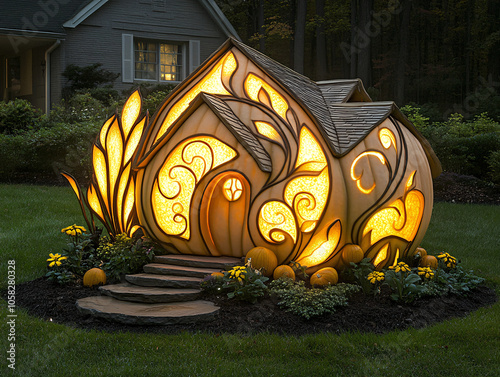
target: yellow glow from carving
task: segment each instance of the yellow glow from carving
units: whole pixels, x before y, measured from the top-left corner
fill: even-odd
[[[102,146],[105,146],[106,144],[106,136],[109,128],[114,118],[115,117],[110,117],[105,123],[101,129],[99,137],[100,142]]]
[[[285,99],[272,87],[263,80],[253,74],[249,74],[246,79],[244,85],[245,90],[249,98],[255,101],[259,102],[259,93],[261,89],[267,92],[270,98],[272,107],[282,118],[286,120],[286,113],[288,109],[288,105]]]
[[[376,267],[386,259],[388,251],[389,243],[386,243],[378,253],[374,260],[373,261],[373,265]]]
[[[110,186],[111,193],[113,193],[116,182],[122,166],[123,142],[118,122],[114,122],[109,131],[108,132],[106,143],[106,149],[108,157],[109,174]]]
[[[338,245],[341,235],[341,225],[339,220],[328,230],[328,234],[326,234],[328,227],[326,227],[316,235],[312,239],[301,255],[297,260],[297,262],[304,266],[315,266],[324,262],[334,251]]]
[[[398,199],[389,205],[389,207],[381,209],[371,217],[363,231],[363,236],[370,232],[370,242],[372,245],[384,238],[390,236],[395,236],[400,237],[408,241],[412,241],[417,233],[420,222],[422,218],[424,207],[424,198],[421,192],[413,190],[407,193],[404,202],[400,199]]]
[[[406,185],[406,190],[404,191],[408,191],[411,187],[413,185],[415,173],[416,173],[416,170],[414,171],[410,174],[409,180],[408,178]]]
[[[264,204],[261,209],[259,214],[258,223],[259,230],[262,235],[268,242],[275,243],[283,242],[285,239],[284,233],[288,234],[292,239],[295,244],[297,237],[297,233],[295,221],[292,211],[286,204],[278,201],[272,201]]]
[[[386,128],[382,128],[379,132],[379,139],[381,143],[385,149],[389,149],[392,143],[393,146],[394,145],[395,150],[397,150],[395,136],[392,131]]]
[[[262,135],[272,140],[279,142],[281,141],[281,137],[272,125],[266,122],[259,121],[255,121],[254,123],[258,132]]]
[[[376,185],[375,182],[371,187],[367,189],[362,187],[360,180],[361,180],[363,173],[356,175],[355,170],[357,164],[360,159],[366,156],[373,156],[377,157],[382,164],[386,163],[385,157],[379,152],[373,151],[367,151],[363,152],[355,158],[351,165],[351,172],[350,172],[352,180],[356,181],[357,186],[360,191],[365,194],[368,194],[372,192]]]
[[[120,224],[121,229],[124,229],[125,224],[123,224],[122,220],[122,216],[120,216],[123,212],[123,200],[127,186],[127,184],[130,172],[130,164],[128,164],[126,168],[124,170],[121,175],[116,199],[117,209],[119,215],[118,217]]]
[[[124,201],[124,209],[123,213],[124,221],[123,228],[126,228],[129,219],[133,209],[135,196],[135,187],[134,182],[135,181],[131,180]]]
[[[133,155],[136,150],[143,132],[144,127],[145,123],[145,117],[140,123],[136,125],[129,137],[125,150],[124,160],[123,164],[127,164]]]
[[[93,185],[91,184],[88,189],[87,194],[87,199],[92,210],[102,219],[104,219],[104,215],[95,190]]]
[[[329,181],[328,168],[325,167],[319,176],[311,176],[307,175],[298,177],[290,181],[286,186],[284,196],[286,203],[293,208],[298,220],[298,225],[302,232],[306,233],[312,231],[315,227],[317,222],[320,218],[325,208],[329,192]]]
[[[399,247],[397,250],[396,248],[396,255],[393,263],[392,266],[396,266],[397,265],[400,253]]]
[[[140,111],[141,107],[141,99],[138,91],[136,90],[127,100],[124,106],[121,117],[122,125],[123,130],[125,138],[128,136],[132,127],[135,123],[139,116]]]
[[[98,147],[94,146],[93,151],[93,164],[94,172],[98,185],[99,190],[102,196],[105,203],[107,203],[107,174],[106,161],[104,155]]]
[[[228,52],[225,57],[220,60],[202,80],[195,85],[176,103],[172,106],[163,122],[155,139],[155,142],[161,137],[188,107],[192,100],[199,94],[203,92],[211,94],[230,95],[230,94],[225,88],[222,82],[222,77],[229,77],[235,70],[237,66],[236,60],[234,56],[231,52]]]
[[[236,152],[227,145],[212,137],[205,136],[192,138],[185,141],[177,146],[171,153],[161,168],[154,184],[152,195],[152,204],[155,217],[159,226],[166,234],[177,235],[188,240],[190,236],[189,218],[191,201],[196,185],[208,172],[229,161],[236,157]]]
[[[314,171],[321,171],[326,165],[327,161],[323,151],[320,145],[317,140],[311,132],[307,127],[302,127],[300,132],[299,143],[299,149],[297,159],[295,166],[296,168],[306,163],[316,163],[323,164],[323,166],[319,165],[316,167]]]
[[[224,182],[223,187],[223,193],[227,200],[230,201],[234,201],[238,200],[241,196],[243,192],[243,186],[241,181],[237,178],[229,178]]]

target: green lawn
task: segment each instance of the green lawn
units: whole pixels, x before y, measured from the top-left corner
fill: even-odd
[[[410,330],[382,335],[349,333],[341,335],[279,336],[270,334],[246,335],[206,334],[154,335],[146,334],[89,332],[39,320],[19,310],[16,327],[16,371],[13,375],[28,376],[307,376],[500,376],[500,302],[491,307],[481,309],[465,318],[447,321],[423,330]],[[59,229],[74,223],[83,225],[78,204],[70,188],[60,188],[14,185],[0,185],[0,230],[1,276],[7,276],[7,260],[16,260],[16,277],[18,282],[30,280],[45,274],[45,261],[49,252],[59,252],[66,241]],[[422,246],[432,252],[446,251],[459,258],[465,267],[486,278],[490,284],[500,288],[500,207],[438,203],[434,209],[433,218]],[[7,367],[8,334],[6,302],[1,300],[0,344],[1,348],[0,375],[12,375]],[[0,287],[5,288],[7,280],[3,277]]]

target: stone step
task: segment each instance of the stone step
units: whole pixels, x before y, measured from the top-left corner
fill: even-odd
[[[154,259],[154,263],[170,264],[184,266],[206,268],[211,268],[216,269],[223,270],[227,267],[230,267],[238,265],[242,263],[241,258],[227,257],[200,256],[194,255],[185,255],[171,254],[169,255],[156,256]]]
[[[193,267],[173,265],[169,264],[157,263],[152,263],[145,265],[143,269],[145,273],[182,276],[196,277],[203,278],[215,272],[220,272],[220,269],[208,268]]]
[[[99,288],[102,293],[108,296],[121,300],[126,301],[148,303],[157,303],[178,302],[196,300],[201,292],[199,289],[179,288],[168,288],[148,287],[144,287],[127,283],[122,283],[120,284],[108,285],[102,286]]]
[[[211,321],[216,315],[219,309],[212,302],[200,300],[184,302],[166,303],[157,303],[153,304],[122,301],[108,296],[94,296],[80,299],[75,303],[82,313],[94,315],[93,316],[117,322],[132,325],[165,325],[202,322]]]
[[[158,275],[154,274],[140,273],[142,274],[126,275],[125,277],[126,281],[132,284],[145,287],[158,287],[181,288],[191,288],[198,289],[202,280],[201,278],[193,277],[180,276],[166,275]]]

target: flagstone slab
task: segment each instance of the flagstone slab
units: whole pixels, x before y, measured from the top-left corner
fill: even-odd
[[[140,286],[127,283],[122,283],[120,284],[106,285],[99,288],[102,293],[108,296],[121,300],[134,302],[151,303],[181,302],[184,301],[196,300],[201,292],[201,289],[179,288],[169,288],[147,287]]]
[[[203,278],[213,273],[222,271],[220,269],[212,268],[191,267],[159,263],[151,263],[146,265],[145,265],[143,269],[145,273],[156,274],[195,277]]]
[[[227,267],[232,267],[241,264],[242,262],[241,258],[227,257],[199,256],[195,255],[188,255],[173,254],[169,255],[156,256],[153,261],[156,263],[171,264],[185,266],[205,268],[211,268],[216,269],[223,270]]]
[[[181,288],[191,288],[198,289],[202,280],[201,278],[193,277],[180,276],[166,275],[162,275],[142,273],[140,274],[126,275],[125,277],[126,281],[132,284],[141,286],[146,287],[158,287]]]
[[[118,300],[112,297],[106,296],[94,296],[80,299],[76,303],[78,309],[85,314],[90,314],[97,317],[129,325],[165,325],[204,322],[213,320],[217,314],[219,308],[213,303],[209,301],[199,300],[185,302],[167,303],[138,303]]]

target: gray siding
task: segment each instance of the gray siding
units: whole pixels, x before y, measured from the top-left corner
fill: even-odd
[[[60,99],[61,91],[56,82],[61,80],[60,74],[68,64],[74,64],[83,66],[95,63],[103,63],[103,68],[122,74],[122,34],[131,34],[139,38],[156,39],[160,41],[188,42],[190,40],[200,40],[201,63],[228,38],[197,0],[184,0],[180,1],[172,0],[161,1],[143,0],[111,0],[74,29],[66,29],[67,35],[65,40],[53,54],[52,102],[56,102]],[[123,83],[121,76],[115,81],[115,89],[119,91],[130,88],[131,84]],[[154,10],[154,5],[166,3],[164,12]],[[61,69],[58,74],[56,69]]]

